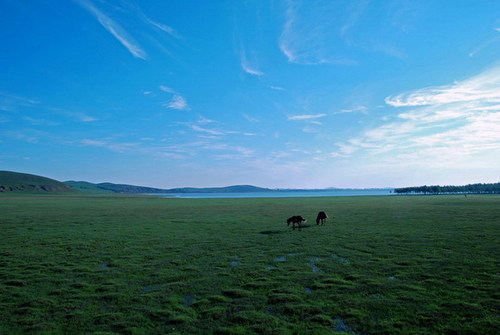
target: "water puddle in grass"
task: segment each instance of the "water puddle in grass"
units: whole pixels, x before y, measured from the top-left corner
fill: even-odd
[[[342,257],[335,254],[334,255],[333,253],[332,258],[341,262],[345,264],[348,264],[349,263],[349,259],[347,258]]]
[[[333,327],[333,331],[337,333],[350,334],[356,334],[351,327],[346,324],[344,320],[340,317],[338,317],[334,319],[335,323],[335,326]]]
[[[191,295],[184,295],[183,298],[183,305],[188,307],[192,306],[193,303],[195,299],[195,297]]]
[[[110,269],[110,268],[109,264],[103,263],[104,264],[100,264],[99,267],[99,268],[104,269]]]
[[[302,253],[290,253],[284,256],[276,257],[275,256],[274,261],[279,262],[283,262],[287,261],[287,258],[290,257],[298,256],[304,254]]]
[[[395,280],[397,278],[394,276],[388,276],[387,279],[391,280]]]
[[[230,258],[234,259],[228,263],[232,266],[237,266],[241,265],[241,261],[239,260],[239,256],[231,256]]]
[[[310,288],[304,288],[304,292],[306,293],[310,293],[309,294],[313,292],[314,291]]]
[[[267,266],[266,269],[268,270],[272,270],[276,269],[276,267],[271,265],[272,266]]]
[[[319,268],[315,263],[321,259],[317,257],[311,257],[309,260],[309,265],[310,265],[313,272],[316,273],[320,273],[325,272]]]

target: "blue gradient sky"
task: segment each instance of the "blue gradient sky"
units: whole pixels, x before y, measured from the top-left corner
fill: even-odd
[[[194,186],[198,187],[249,184],[274,188],[371,187],[498,182],[500,177],[500,3],[496,0],[397,0],[377,1],[241,0],[187,1],[79,0],[63,1],[41,0],[0,0],[0,170],[34,173],[60,180],[105,181],[159,187]]]

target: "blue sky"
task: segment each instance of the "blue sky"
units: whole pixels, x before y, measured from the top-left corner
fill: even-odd
[[[437,184],[461,184],[500,181],[500,3],[496,0],[359,0],[216,0],[212,1],[92,0],[0,0],[0,169],[37,174],[61,180],[105,181],[157,187],[201,187],[246,184],[275,188],[390,187]]]

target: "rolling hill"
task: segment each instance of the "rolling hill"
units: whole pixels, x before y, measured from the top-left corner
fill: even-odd
[[[65,184],[61,182],[48,178],[30,174],[7,171],[0,171],[0,193],[10,192],[23,193],[35,193],[58,192],[73,192],[75,191]]]
[[[86,193],[128,193],[132,194],[137,193],[167,193],[169,190],[148,187],[123,184],[103,183],[98,183],[96,184],[83,181],[67,181],[64,183],[73,189]]]

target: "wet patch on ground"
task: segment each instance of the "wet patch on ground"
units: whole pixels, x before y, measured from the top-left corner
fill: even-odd
[[[185,295],[181,298],[183,298],[183,305],[187,307],[193,306],[192,305],[195,300],[195,296],[191,295]]]
[[[339,256],[339,255],[334,254],[333,253],[332,258],[341,262],[345,264],[348,264],[349,263],[349,259],[344,257]]]
[[[345,322],[341,317],[338,317],[334,319],[335,324],[333,328],[333,331],[337,333],[348,334],[356,334],[356,332],[348,325]]]
[[[316,257],[311,257],[309,260],[309,265],[310,265],[313,272],[316,273],[323,273],[324,271],[317,266],[316,263],[316,262],[320,261],[320,258]]]
[[[231,256],[230,258],[232,259],[229,263],[230,266],[237,266],[241,265],[241,261],[239,260],[239,256]]]

